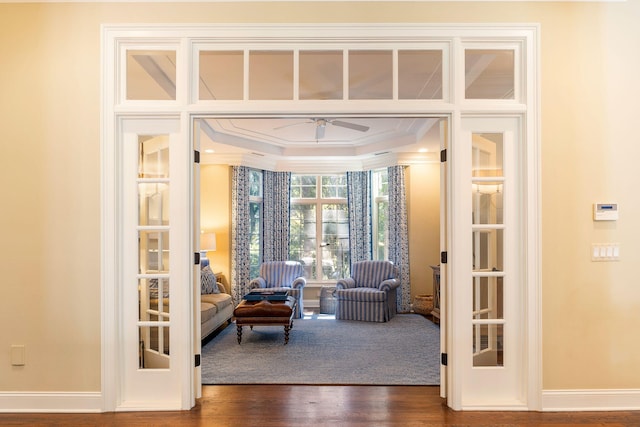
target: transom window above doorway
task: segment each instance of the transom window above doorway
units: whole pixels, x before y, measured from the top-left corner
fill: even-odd
[[[423,43],[419,46],[393,49],[354,46],[346,49],[317,48],[303,49],[276,47],[240,48],[211,46],[198,46],[193,49],[194,86],[192,92],[192,102],[229,101],[273,101],[422,100],[449,101],[451,97],[449,83],[450,45],[441,43]],[[470,45],[464,48],[465,78],[465,91],[461,94],[464,99],[487,99],[518,100],[518,47],[506,45],[504,49],[483,49]],[[126,51],[126,91],[123,99],[127,101],[148,100],[162,100],[175,101],[179,75],[176,65],[179,48],[154,50],[132,47]]]

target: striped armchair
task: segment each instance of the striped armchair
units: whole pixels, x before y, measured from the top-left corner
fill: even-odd
[[[336,319],[353,320],[377,322],[386,322],[397,314],[397,302],[396,291],[400,284],[397,275],[397,270],[391,261],[374,261],[370,260],[353,263],[351,270],[351,277],[338,280],[334,294],[336,301]]]
[[[303,289],[306,283],[303,266],[300,262],[292,261],[272,261],[262,263],[260,267],[260,276],[251,280],[249,284],[249,289],[268,288],[274,291],[289,291],[289,295],[297,299],[296,311],[294,317],[301,318],[303,311]]]

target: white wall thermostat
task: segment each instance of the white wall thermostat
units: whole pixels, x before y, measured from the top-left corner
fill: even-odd
[[[593,215],[595,221],[613,221],[618,220],[618,203],[597,203],[593,205]]]

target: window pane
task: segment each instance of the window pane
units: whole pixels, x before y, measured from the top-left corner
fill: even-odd
[[[201,51],[199,57],[200,65],[199,100],[239,100],[243,99],[244,62],[244,55],[243,51]]]
[[[488,325],[473,325],[473,367],[494,367],[503,366],[504,354],[503,356],[504,340],[504,329],[503,325],[497,324],[492,324]]]
[[[392,51],[349,51],[349,99],[392,99],[393,93]]]
[[[343,53],[340,51],[301,51],[299,54],[299,98],[304,100],[341,99],[343,98]]]
[[[160,232],[156,231],[139,231],[139,240],[140,244],[139,253],[139,272],[143,274],[149,272],[168,271],[169,267],[169,231]]]
[[[250,197],[263,197],[263,182],[262,184],[263,176],[262,171],[256,170],[251,170],[249,173],[249,178],[250,186],[249,193]]]
[[[250,262],[250,278],[259,277],[259,267],[262,259],[261,256],[261,226],[262,222],[261,218],[262,212],[262,202],[250,202],[249,205],[250,237],[249,235],[250,246],[249,250]]]
[[[499,177],[503,176],[503,145],[504,135],[501,133],[474,133],[472,136],[472,177]]]
[[[251,51],[249,55],[249,99],[254,100],[289,100],[293,99],[293,52],[289,51]]]
[[[466,90],[465,95],[466,99],[514,99],[514,79],[515,73],[514,50],[475,50],[469,49],[465,51],[465,76]]]
[[[138,138],[138,153],[140,153],[138,171],[138,177],[143,178],[169,178],[169,139],[167,135],[160,135],[156,136],[146,135],[140,135]]]
[[[310,198],[316,198],[316,176],[304,175],[292,175],[290,187],[291,187],[291,199]]]
[[[176,52],[171,50],[159,51],[127,50],[126,77],[126,100],[176,100]]]
[[[503,205],[502,182],[484,182],[476,182],[472,184],[472,192],[473,224],[503,224]]]
[[[347,198],[347,192],[346,175],[337,175],[335,176],[322,176],[322,198]]]
[[[398,92],[399,99],[442,99],[442,51],[436,50],[402,50],[398,52]]]
[[[166,326],[158,326],[148,327],[150,326],[139,327],[139,369],[169,369],[169,355],[170,351],[169,342],[169,325]]]
[[[324,280],[348,277],[349,263],[349,235],[348,210],[346,204],[322,204],[322,279]]]
[[[169,279],[165,277],[157,277],[153,278],[147,278],[139,279],[139,304],[140,308],[139,321],[146,321],[169,320],[169,305],[170,301],[169,296],[170,292],[169,283]],[[162,294],[162,298],[158,297]]]
[[[375,208],[376,222],[375,238],[374,245],[375,259],[380,260],[384,260],[388,259],[388,200],[376,202]]]
[[[472,293],[473,297],[473,319],[503,319],[503,277],[474,277],[472,285],[473,289]]]
[[[139,225],[169,225],[169,185],[160,183],[138,183],[139,201]]]
[[[484,230],[477,230],[472,233],[473,255],[473,271],[503,271],[503,260],[504,230],[500,229],[488,229]]]
[[[290,209],[290,259],[299,261],[303,264],[305,272],[306,279],[316,279],[316,273],[316,205],[312,204],[293,204]]]
[[[384,196],[388,196],[389,192],[388,191],[388,172],[387,168],[382,170],[378,170],[373,172],[374,192],[374,197]]]

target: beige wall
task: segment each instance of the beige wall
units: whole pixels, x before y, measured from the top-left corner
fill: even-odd
[[[200,215],[201,229],[208,232],[212,231],[216,233],[216,251],[207,254],[214,272],[223,272],[222,282],[228,287],[230,283],[230,265],[231,243],[230,226],[231,222],[230,168],[224,165],[203,165],[201,168]]]
[[[638,53],[640,2],[632,1],[617,3],[399,3],[330,3],[281,3],[115,4],[0,4],[0,148],[0,180],[2,187],[0,258],[2,293],[0,300],[0,391],[96,391],[100,389],[100,23],[134,22],[541,22],[542,180],[543,385],[545,389],[640,389],[640,341],[634,338],[634,331],[640,330],[640,290],[634,263],[640,258],[640,227],[634,220],[640,216],[640,201],[634,188],[640,150],[635,123],[640,90],[640,57]],[[622,260],[614,263],[591,263],[590,244],[596,242],[620,242]],[[622,215],[616,223],[593,223],[590,204],[600,201],[618,201]],[[26,344],[28,365],[18,368],[9,366],[9,345]]]

